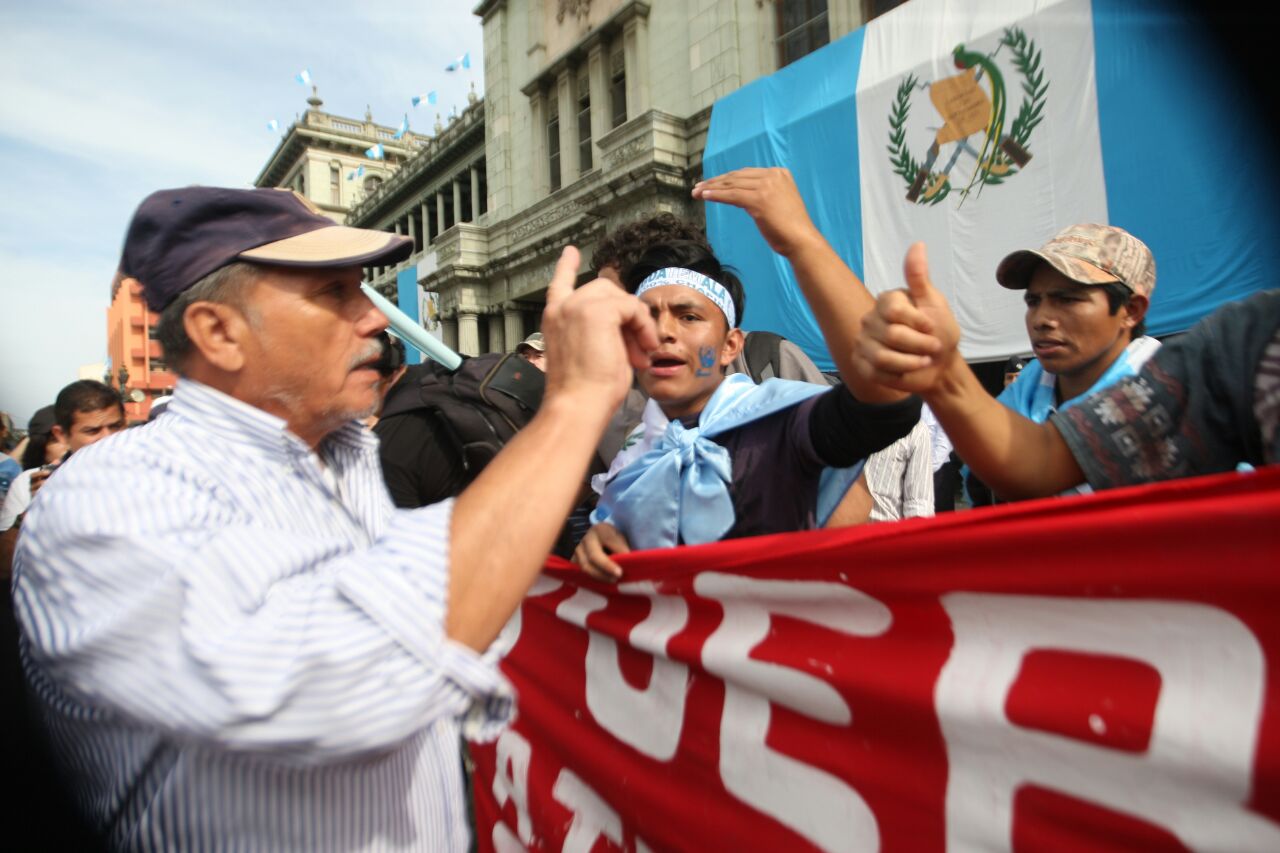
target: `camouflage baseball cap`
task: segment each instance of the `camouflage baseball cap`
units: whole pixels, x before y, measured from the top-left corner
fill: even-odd
[[[1149,297],[1155,288],[1155,263],[1151,252],[1144,243],[1121,228],[1098,224],[1076,224],[1066,228],[1037,250],[1019,250],[1005,257],[998,266],[996,276],[998,283],[1009,289],[1026,289],[1036,266],[1043,260],[1071,280],[1087,285],[1119,283],[1136,293]]]

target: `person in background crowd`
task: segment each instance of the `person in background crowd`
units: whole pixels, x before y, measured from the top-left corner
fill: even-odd
[[[19,439],[16,434],[12,419],[7,412],[0,412],[0,461],[0,502],[2,502],[9,489],[12,482],[22,471],[20,461],[24,447],[25,438]]]
[[[535,332],[530,335],[516,347],[516,353],[528,361],[540,370],[546,372],[546,347],[542,332]]]
[[[572,503],[602,429],[625,392],[629,371],[658,346],[652,322],[639,301],[603,280],[573,290],[580,257],[566,248],[548,289],[542,327],[552,353],[539,412],[457,500],[409,512],[394,509],[381,476],[375,437],[358,421],[376,407],[378,336],[388,323],[360,289],[363,267],[402,261],[413,249],[409,237],[340,226],[292,191],[188,187],[154,193],[142,202],[127,232],[121,265],[160,317],[156,334],[179,380],[165,416],[76,454],[51,480],[29,512],[16,555],[14,593],[31,684],[88,816],[114,847],[145,850],[186,848],[294,850],[465,850],[469,845],[458,746],[462,719],[477,738],[494,738],[511,716],[514,700],[491,645],[533,583]]]
[[[874,522],[893,521],[916,517],[930,517],[934,515],[932,452],[929,429],[922,417],[907,435],[869,457],[862,475],[872,499],[868,520]]]
[[[46,434],[46,410],[42,409],[33,416],[29,431],[34,437],[28,449],[34,452],[23,461],[33,463],[15,482],[0,509],[0,572],[4,578],[9,578],[14,549],[25,513],[46,480],[66,456],[123,430],[126,424],[123,405],[118,394],[108,386],[95,380],[78,380],[60,390],[51,411],[52,421]]]
[[[906,289],[881,293],[875,310],[865,315],[855,366],[861,378],[890,388],[922,394],[973,471],[1001,494],[1014,499],[1051,495],[1086,482],[1095,489],[1234,470],[1241,463],[1256,465],[1280,463],[1280,290],[1265,291],[1222,307],[1161,350],[1138,371],[1036,423],[990,397],[958,353],[959,328],[944,297],[931,284],[924,244],[915,244],[908,253],[905,267]]]
[[[1006,360],[1003,373],[1003,387],[1007,388],[1016,381],[1022,370],[1032,360],[1027,358],[1019,356],[1012,356]]]

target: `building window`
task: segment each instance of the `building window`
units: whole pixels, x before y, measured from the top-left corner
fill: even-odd
[[[341,202],[341,168],[339,164],[330,163],[330,189],[331,203],[338,206]]]
[[[550,191],[554,192],[561,187],[561,165],[558,102],[554,88],[548,97],[547,144],[549,160],[549,173]]]
[[[610,52],[609,63],[609,80],[611,119],[611,127],[617,127],[625,122],[627,117],[625,56],[622,42],[620,38],[615,41]]]
[[[778,66],[783,67],[829,43],[829,30],[826,0],[779,0],[776,5],[778,40]]]
[[[865,11],[864,20],[870,20],[883,14],[903,4],[906,0],[864,0],[865,4]]]
[[[578,74],[576,83],[579,154],[579,173],[583,174],[592,168],[591,111],[589,78],[585,68]]]
[[[300,170],[296,178],[296,189],[299,194],[306,196],[305,172],[305,168]]]

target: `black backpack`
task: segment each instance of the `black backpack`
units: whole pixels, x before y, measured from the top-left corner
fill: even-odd
[[[466,482],[470,483],[522,426],[528,423],[540,405],[545,385],[543,372],[515,353],[490,353],[473,357],[464,357],[462,364],[453,371],[431,361],[409,367],[404,378],[392,389],[385,400],[380,419],[418,410],[427,410],[436,418],[452,441],[466,473]]]

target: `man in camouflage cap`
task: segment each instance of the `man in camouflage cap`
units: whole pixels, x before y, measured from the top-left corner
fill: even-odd
[[[1155,285],[1155,261],[1146,244],[1119,227],[1096,224],[1075,224],[1064,229],[1037,250],[1019,250],[1003,258],[996,271],[997,281],[1006,288],[1025,291],[1026,325],[1034,357],[997,398],[1002,404],[1037,423],[1045,422],[1053,412],[1064,409],[1127,376],[1134,375],[1159,348],[1159,341],[1145,335],[1145,317]]]

